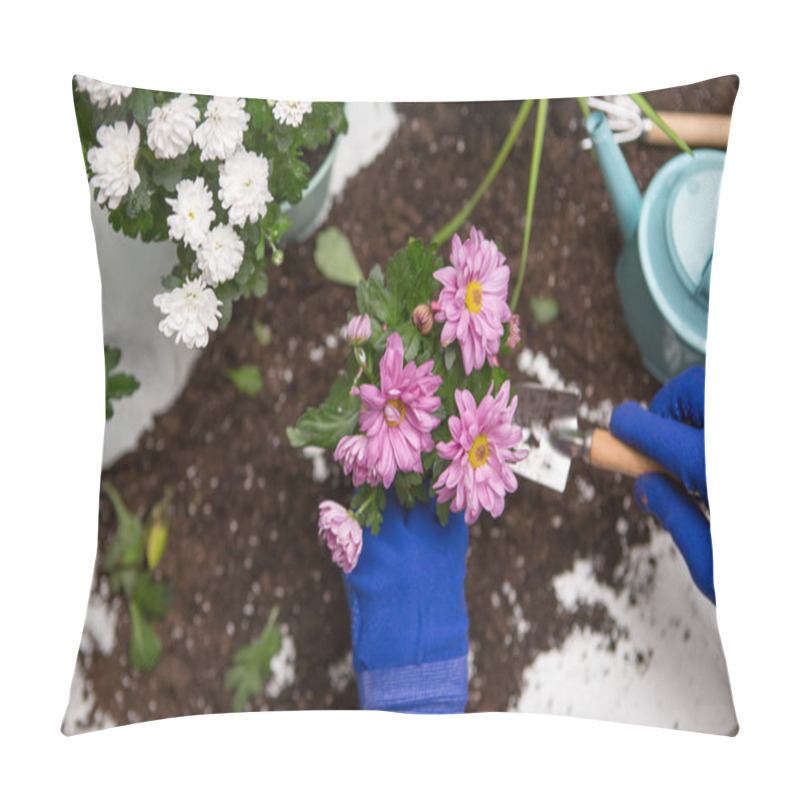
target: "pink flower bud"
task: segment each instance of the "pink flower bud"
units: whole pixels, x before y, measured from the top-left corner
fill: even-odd
[[[422,335],[426,335],[431,332],[433,325],[433,315],[431,306],[424,304],[419,304],[414,310],[412,316],[413,321]]]
[[[370,318],[366,313],[352,318],[349,322],[347,328],[347,339],[350,344],[361,344],[368,341],[372,333]]]
[[[520,318],[518,314],[513,314],[509,322],[507,342],[508,347],[513,350],[520,341]]]
[[[355,568],[362,549],[362,529],[354,517],[342,506],[334,501],[326,500],[319,504],[319,535],[323,537],[331,551],[333,562],[347,574]]]

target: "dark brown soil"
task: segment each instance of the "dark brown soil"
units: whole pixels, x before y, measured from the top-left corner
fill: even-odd
[[[295,682],[274,700],[264,696],[251,704],[252,710],[357,708],[355,683],[334,689],[328,670],[350,651],[348,613],[340,574],[316,534],[317,505],[327,497],[347,504],[351,487],[334,465],[324,484],[311,481],[311,461],[290,447],[283,432],[308,405],[321,401],[345,356],[345,343],[335,335],[355,306],[353,291],[326,282],[313,266],[313,241],[288,247],[283,267],[272,272],[267,298],[238,304],[229,328],[214,337],[194,369],[185,392],[131,453],[104,473],[131,509],[144,514],[173,486],[169,543],[158,572],[175,583],[175,600],[165,620],[155,625],[165,645],[162,661],[151,674],[137,674],[128,666],[129,619],[121,606],[115,650],[109,658],[95,653],[86,670],[99,706],[119,722],[231,710],[231,697],[222,684],[234,652],[260,632],[274,603],[296,646]],[[501,521],[484,516],[472,527],[466,588],[474,662],[468,711],[507,710],[519,695],[522,670],[540,653],[558,646],[576,624],[607,631],[613,623],[594,607],[568,615],[557,605],[551,578],[571,567],[576,556],[591,559],[600,580],[614,587],[622,552],[615,521],[629,512],[628,545],[648,540],[648,528],[631,504],[630,482],[576,463],[564,496],[526,482],[508,501]],[[644,369],[624,323],[614,281],[614,267],[621,241],[605,186],[593,158],[579,149],[581,112],[573,99],[551,102],[521,313],[523,346],[545,354],[566,381],[578,382],[587,401],[649,400],[659,386]],[[402,126],[382,155],[349,182],[328,219],[348,234],[364,271],[383,263],[412,236],[427,240],[458,211],[483,178],[511,124],[519,103],[399,104]],[[533,121],[532,116],[501,172],[461,233],[474,224],[500,243],[515,274],[520,261]],[[647,95],[655,108],[730,113],[739,82],[733,77]],[[623,150],[641,188],[676,150],[633,143]],[[225,377],[226,370],[251,361],[260,364],[266,384],[255,400],[239,393]],[[556,298],[560,311],[554,322],[537,325],[526,303],[531,294]],[[109,500],[101,495],[98,546],[103,553],[116,524]],[[508,583],[532,627],[520,637],[501,587]],[[274,337],[267,347],[259,345],[252,328],[255,321],[269,324]],[[581,501],[578,475],[596,487],[592,502]],[[507,357],[502,365],[520,379],[515,359]],[[322,346],[325,356],[317,363],[310,356]]]

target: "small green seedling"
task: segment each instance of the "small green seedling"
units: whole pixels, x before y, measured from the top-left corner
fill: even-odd
[[[114,411],[111,400],[118,400],[131,395],[139,388],[140,382],[131,374],[119,372],[114,372],[121,359],[121,352],[118,348],[104,347],[104,352],[106,383],[106,408],[105,415],[107,420],[112,419]]]
[[[239,649],[234,655],[233,665],[226,674],[224,685],[225,690],[233,690],[232,708],[233,712],[243,712],[249,701],[261,693],[265,683],[271,675],[271,660],[280,651],[282,640],[281,632],[276,623],[279,607],[273,606],[263,631],[257,639]]]
[[[130,660],[133,668],[146,672],[155,668],[162,654],[162,644],[152,625],[153,621],[163,619],[172,603],[172,586],[154,578],[153,572],[163,556],[169,533],[166,511],[170,492],[153,508],[145,522],[128,510],[116,489],[106,481],[102,487],[114,506],[117,522],[117,529],[103,558],[102,569],[108,577],[111,590],[114,594],[122,594],[127,602],[131,621]]]
[[[255,364],[246,364],[239,367],[228,370],[226,374],[238,390],[249,397],[254,397],[258,395],[263,387],[263,380],[260,368]]]

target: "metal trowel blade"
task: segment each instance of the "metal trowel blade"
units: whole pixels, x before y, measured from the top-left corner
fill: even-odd
[[[551,441],[550,431],[557,429],[562,430],[578,429],[578,409],[580,394],[574,390],[549,389],[535,383],[524,383],[516,386],[515,391],[518,398],[515,421],[523,430],[523,446],[529,451],[526,459],[513,465],[512,469],[519,476],[562,493],[566,487],[572,458],[555,448]]]

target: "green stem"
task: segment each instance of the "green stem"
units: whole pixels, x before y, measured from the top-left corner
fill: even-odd
[[[377,383],[374,376],[365,359],[363,350],[357,346],[353,347],[354,356],[361,369],[363,370],[367,377],[373,385]]]
[[[548,109],[548,99],[541,99],[539,103],[534,140],[531,159],[531,168],[529,182],[526,212],[526,217],[520,268],[512,298],[510,308],[513,313],[517,307],[525,274],[533,212],[540,164]]]
[[[585,97],[577,97],[576,99],[581,111],[585,120],[590,114],[590,109],[587,101]]]
[[[663,131],[681,150],[694,156],[694,152],[684,141],[680,136],[676,133],[661,119],[660,115],[656,112],[642,95],[638,93],[632,93],[628,96],[633,100],[643,113],[647,117]]]
[[[375,495],[374,490],[370,490],[365,501],[357,508],[353,514],[359,524],[363,526],[361,519],[361,515],[364,510],[375,502]]]
[[[510,131],[488,172],[481,184],[459,213],[454,217],[438,232],[434,235],[432,242],[438,246],[448,239],[460,226],[477,204],[482,196],[489,187],[505,161],[532,107],[534,100],[526,100],[522,104]]]

